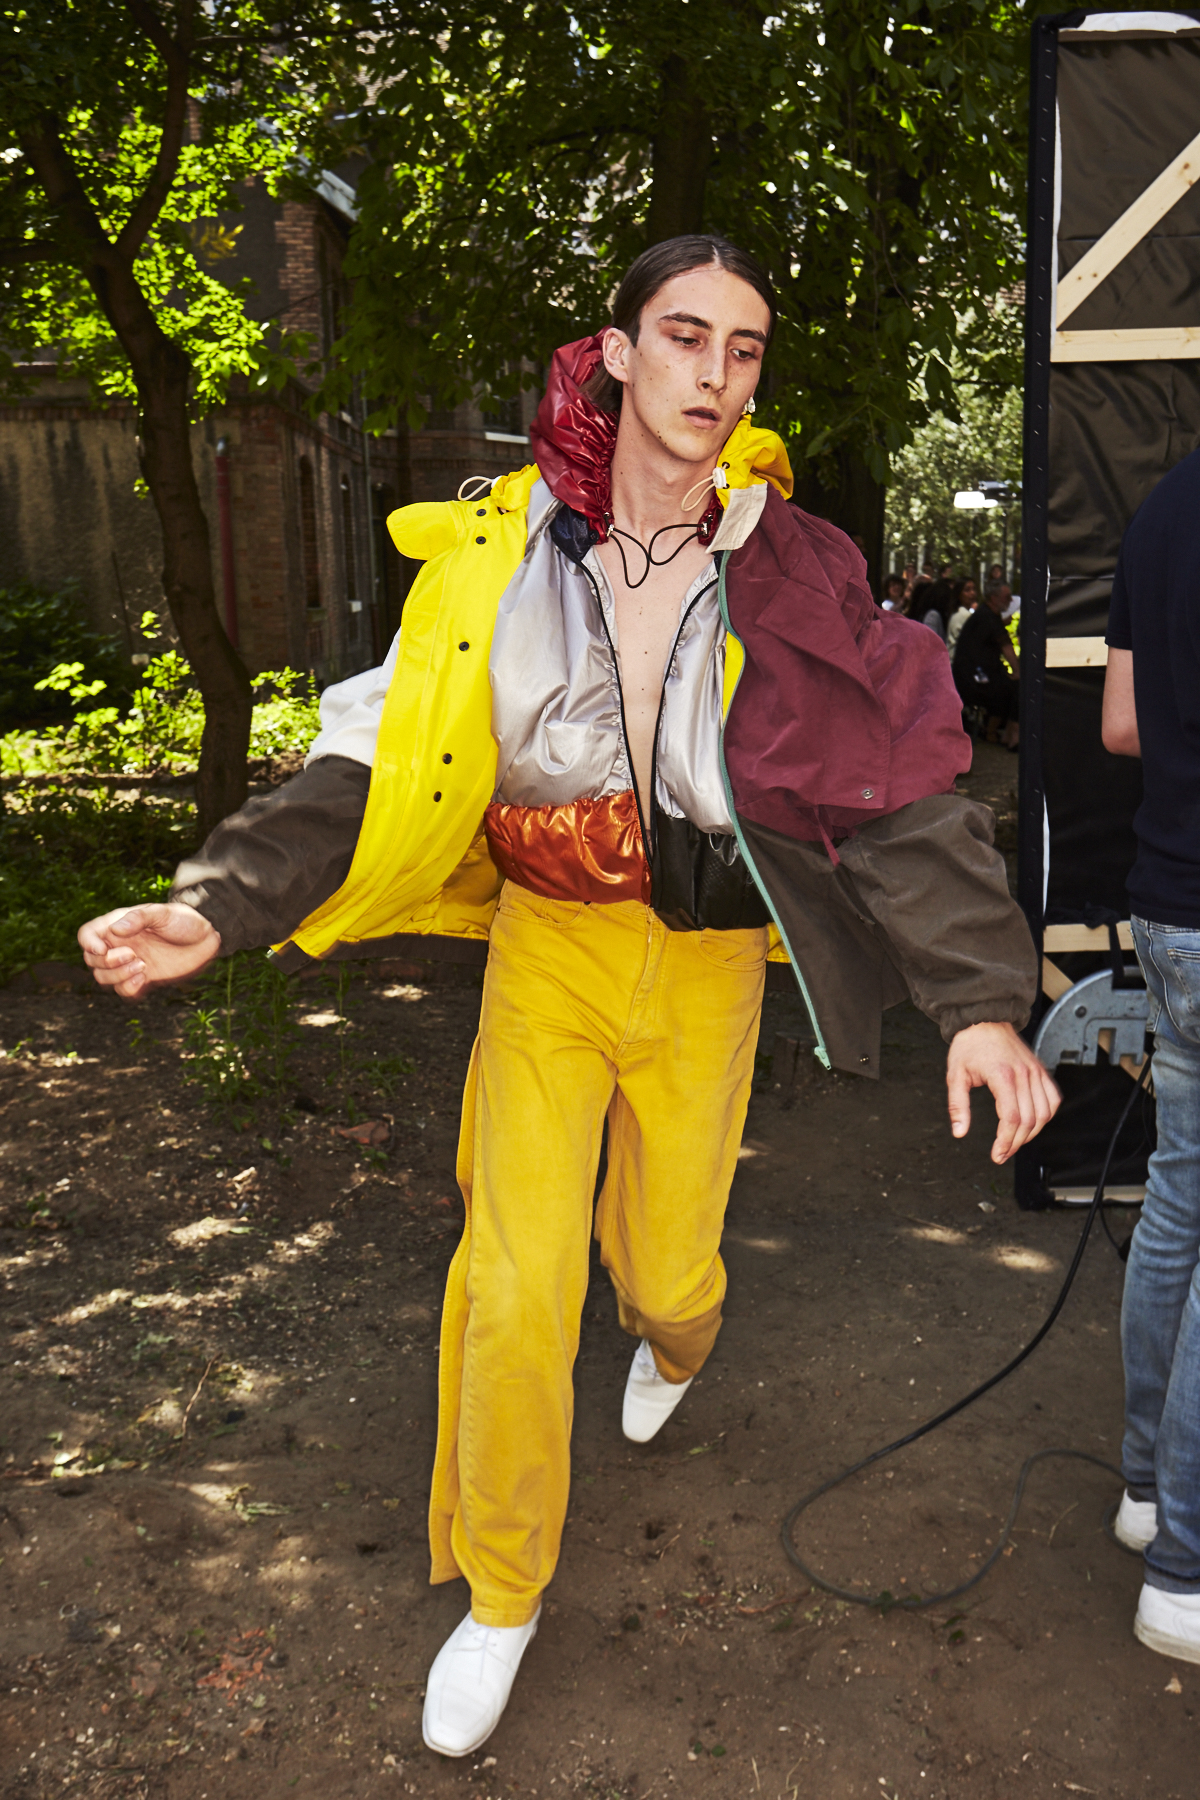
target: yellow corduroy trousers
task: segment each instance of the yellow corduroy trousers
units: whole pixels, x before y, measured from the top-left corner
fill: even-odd
[[[467,1223],[448,1276],[441,1332],[438,1440],[430,1505],[431,1581],[467,1577],[478,1622],[511,1627],[531,1619],[557,1562],[568,1500],[574,1363],[587,1284],[594,1185],[605,1117],[609,1124],[608,1169],[593,1223],[626,1332],[650,1341],[663,1377],[682,1382],[702,1367],[719,1329],[726,1280],[718,1246],[750,1093],[767,951],[767,930],[673,933],[641,902],[594,905],[543,899],[509,882],[492,926],[480,1024],[465,1089],[458,1162]]]

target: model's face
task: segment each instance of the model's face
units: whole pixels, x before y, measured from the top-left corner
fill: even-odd
[[[624,387],[621,412],[630,407],[640,427],[683,462],[711,466],[755,391],[770,324],[768,305],[748,283],[721,268],[703,267],[672,278],[643,307],[636,346],[620,329],[608,328],[603,339],[604,366]]]

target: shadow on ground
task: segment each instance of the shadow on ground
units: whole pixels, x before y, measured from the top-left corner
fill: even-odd
[[[952,1143],[944,1119],[942,1045],[910,1007],[887,1016],[883,1081],[823,1077],[803,1050],[789,1091],[778,1041],[804,1036],[799,1006],[786,991],[767,998],[757,1085],[728,1219],[728,1315],[715,1355],[658,1441],[636,1450],[619,1434],[620,1397],[631,1347],[598,1267],[587,1300],[578,1370],[573,1496],[561,1567],[505,1720],[481,1755],[453,1765],[421,1748],[419,1713],[428,1660],[468,1604],[461,1585],[428,1588],[423,1513],[433,1447],[439,1290],[462,1218],[452,1171],[457,1105],[479,1003],[476,978],[396,969],[358,979],[340,1011],[322,980],[296,990],[302,1047],[285,1104],[214,1110],[181,1080],[182,1006],[161,996],[131,1011],[97,994],[0,995],[4,1343],[0,1515],[0,1793],[8,1800],[70,1795],[157,1800],[459,1794],[649,1800],[688,1795],[925,1800],[1078,1794],[1192,1796],[1198,1672],[1150,1654],[1130,1634],[1140,1566],[1105,1539],[1101,1521],[1118,1488],[1100,1469],[1053,1462],[1035,1472],[1009,1554],[966,1600],[917,1613],[854,1609],[809,1589],[780,1551],[779,1517],[815,1481],[925,1417],[1005,1360],[1045,1315],[1080,1226],[1075,1214],[1020,1215],[988,1158],[987,1104],[966,1144]],[[804,1554],[836,1581],[905,1596],[955,1584],[988,1554],[1024,1456],[1053,1443],[1118,1458],[1120,1264],[1097,1243],[1056,1332],[1019,1376],[940,1434],[822,1502],[803,1523]],[[382,1101],[361,1075],[382,1056],[412,1062]],[[1016,759],[975,776],[1002,790]]]

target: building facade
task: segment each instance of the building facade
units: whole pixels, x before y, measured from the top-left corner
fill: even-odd
[[[381,660],[396,630],[414,570],[396,554],[385,531],[387,513],[414,500],[448,500],[470,475],[494,476],[529,461],[527,425],[537,400],[529,393],[491,417],[470,404],[431,416],[424,430],[366,434],[353,411],[313,415],[301,382],[273,394],[235,388],[224,407],[193,428],[193,460],[210,528],[215,592],[228,632],[252,673],[288,666],[312,671],[322,686]],[[161,586],[162,545],[157,516],[139,475],[136,408],[130,402],[91,406],[86,382],[64,381],[51,358],[25,369],[32,392],[0,406],[0,588],[23,579],[54,588],[77,582],[96,626],[123,641],[132,657],[160,647],[172,637]],[[327,174],[312,204],[274,201],[259,183],[248,186],[227,274],[254,279],[254,314],[306,333],[325,352],[333,342],[346,292],[340,269],[354,211],[352,186]],[[147,610],[162,621],[158,640],[141,636],[138,622]]]

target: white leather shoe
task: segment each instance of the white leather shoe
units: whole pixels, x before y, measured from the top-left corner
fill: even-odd
[[[493,1732],[504,1712],[523,1653],[536,1634],[541,1608],[525,1626],[503,1628],[477,1623],[469,1612],[440,1650],[428,1675],[422,1723],[423,1739],[428,1748],[447,1756],[462,1757],[478,1749]]]
[[[1157,1534],[1157,1508],[1155,1502],[1138,1502],[1125,1490],[1119,1508],[1113,1522],[1113,1533],[1126,1547],[1138,1552],[1144,1551]]]
[[[1200,1593],[1178,1594],[1143,1585],[1134,1624],[1135,1636],[1154,1651],[1178,1660],[1200,1663]]]
[[[643,1443],[653,1438],[681,1400],[691,1383],[691,1377],[681,1383],[670,1383],[658,1371],[649,1341],[642,1340],[634,1357],[627,1381],[624,1398],[622,1424],[624,1435],[631,1441]]]

